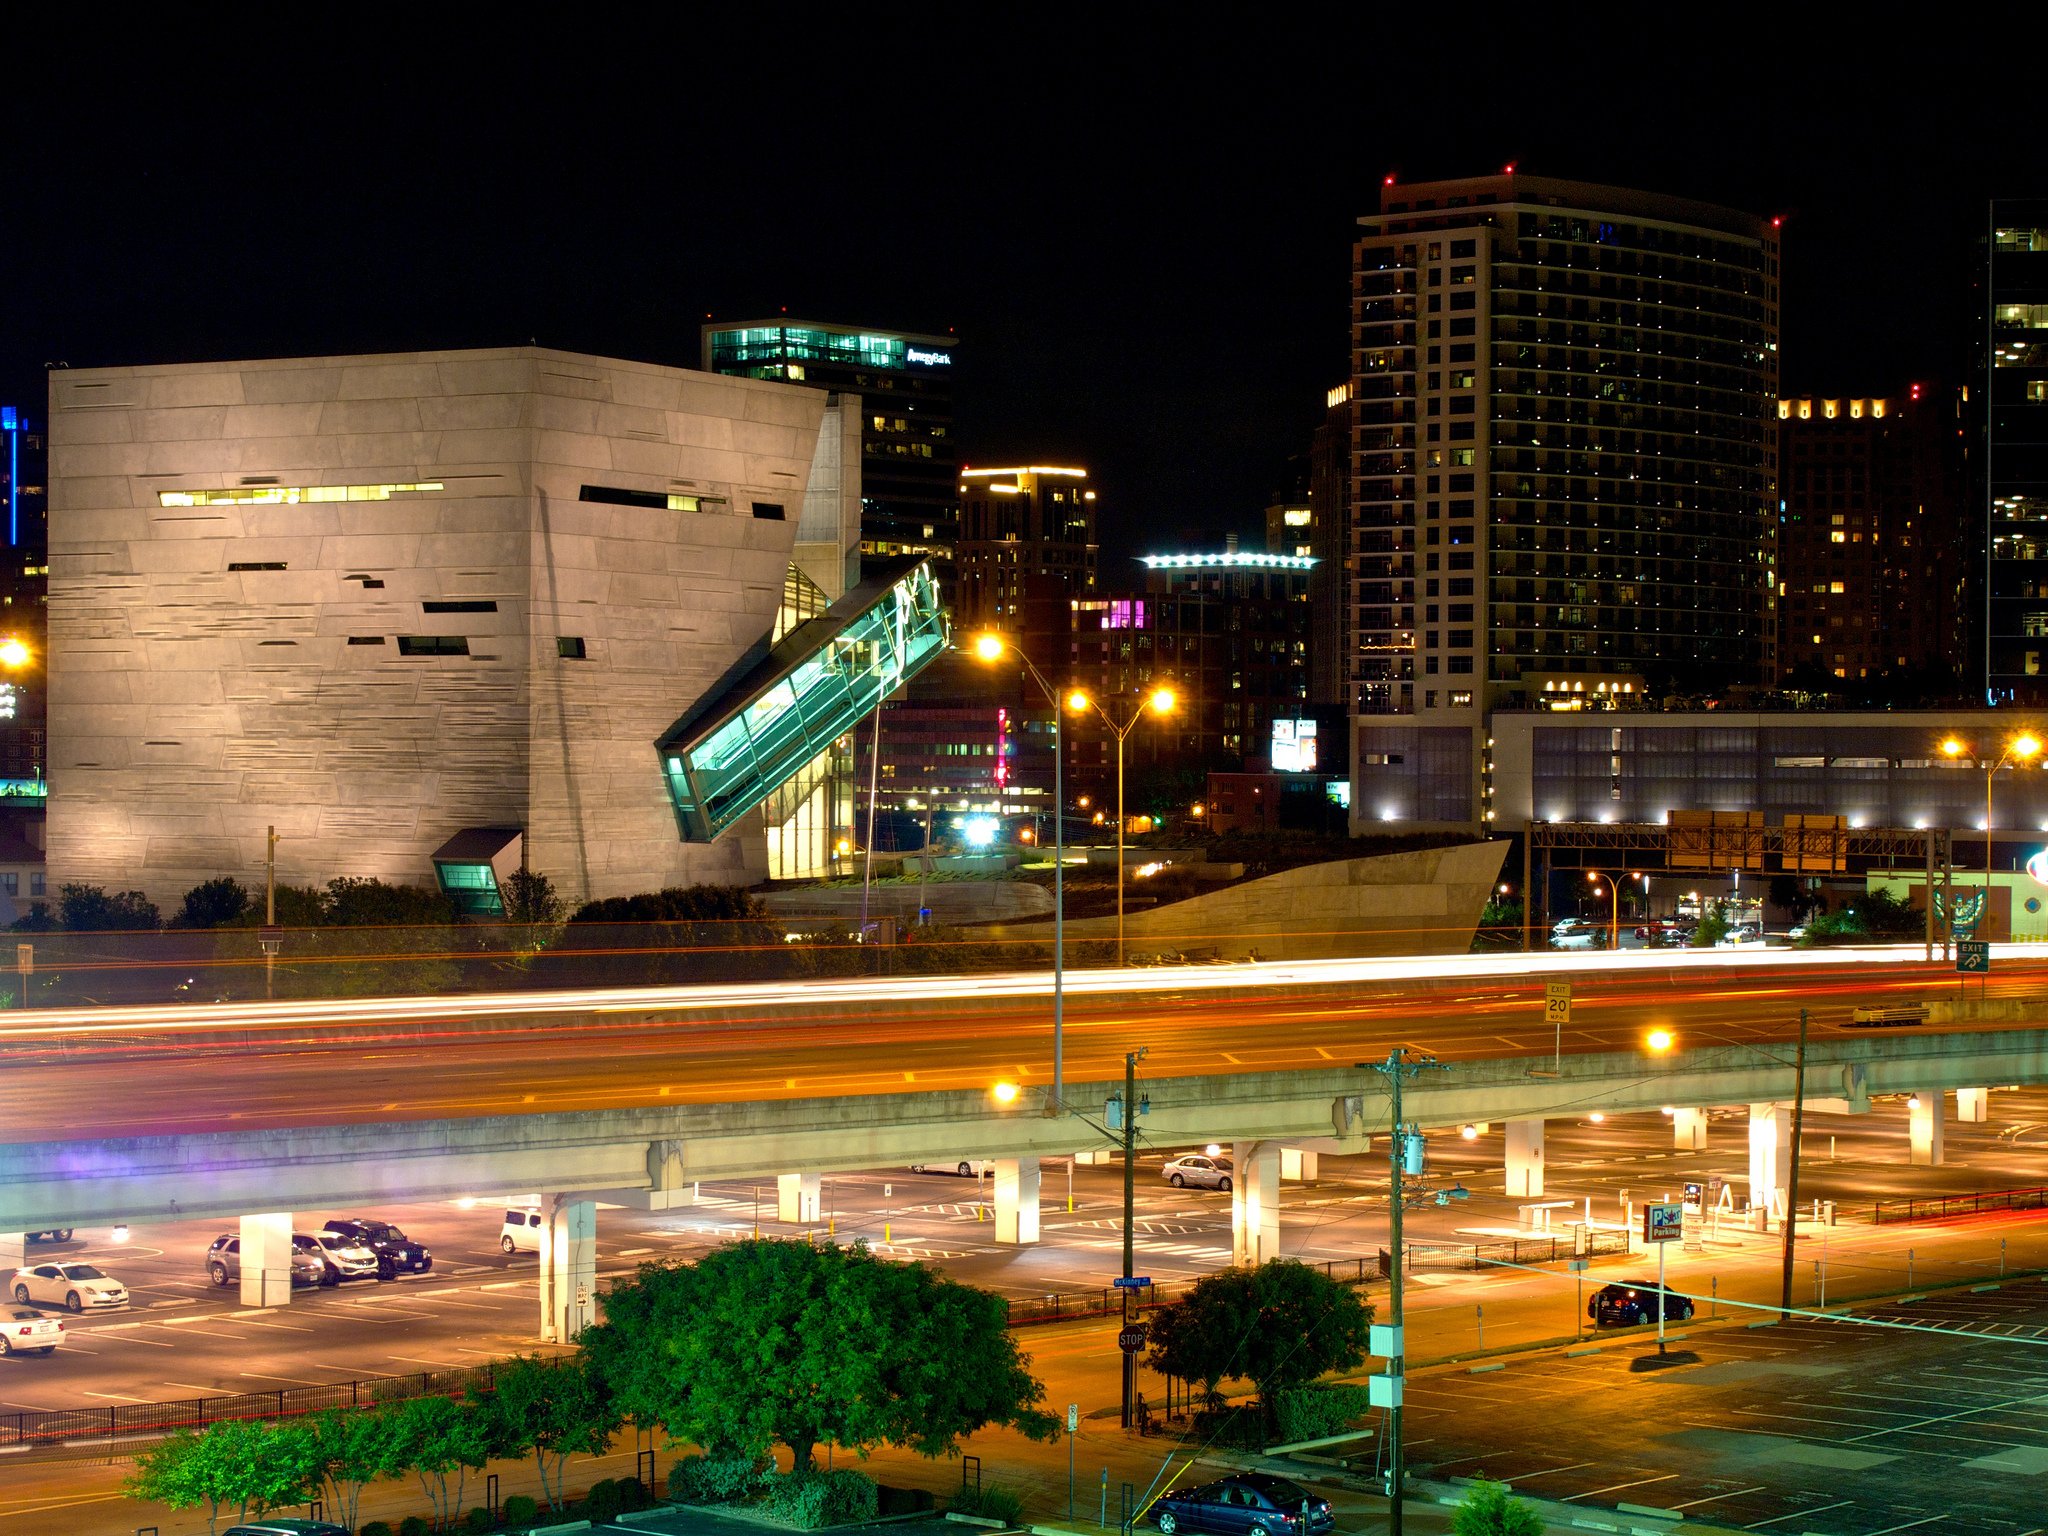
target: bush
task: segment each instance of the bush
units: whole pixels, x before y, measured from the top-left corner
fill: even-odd
[[[669,1481],[670,1496],[680,1502],[701,1504],[730,1502],[746,1495],[761,1485],[762,1465],[759,1457],[745,1454],[693,1455],[675,1463]]]
[[[767,1483],[763,1503],[764,1512],[800,1530],[816,1530],[827,1524],[828,1482],[824,1476],[791,1473],[772,1475]]]
[[[465,1530],[471,1533],[485,1533],[494,1529],[496,1523],[489,1509],[483,1506],[476,1506],[469,1511],[464,1523]]]
[[[616,1483],[609,1479],[603,1479],[592,1485],[585,1496],[582,1513],[593,1522],[608,1521],[621,1511],[622,1502]]]
[[[834,1470],[825,1475],[826,1492],[825,1517],[828,1523],[864,1522],[876,1519],[879,1513],[880,1491],[873,1479],[855,1469]]]
[[[986,1484],[979,1487],[964,1486],[951,1502],[949,1512],[999,1520],[1007,1524],[1015,1524],[1022,1512],[1021,1496],[996,1484]]]
[[[643,1483],[636,1477],[623,1477],[616,1480],[615,1486],[620,1496],[620,1512],[628,1513],[646,1509],[653,1503],[653,1498]]]
[[[402,1520],[398,1529],[398,1536],[431,1536],[429,1522],[419,1515],[408,1515]]]
[[[532,1523],[538,1516],[538,1503],[532,1498],[522,1494],[515,1494],[507,1497],[504,1502],[503,1511],[505,1521],[508,1525],[517,1526]]]
[[[1313,1385],[1278,1393],[1275,1417],[1279,1443],[1290,1444],[1339,1434],[1369,1412],[1369,1391],[1363,1386],[1345,1384]]]
[[[1480,1479],[1469,1491],[1463,1503],[1458,1506],[1453,1517],[1453,1536],[1542,1536],[1544,1526],[1540,1518],[1528,1504],[1511,1496],[1501,1484]]]
[[[385,1521],[378,1519],[364,1524],[360,1529],[359,1536],[393,1536],[392,1527]]]

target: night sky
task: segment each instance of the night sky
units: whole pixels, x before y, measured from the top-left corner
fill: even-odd
[[[1390,25],[1380,5],[1317,12],[1297,27],[1161,9],[1157,25],[1062,12],[1003,36],[945,23],[820,34],[793,8],[749,34],[636,19],[613,32],[556,36],[572,12],[512,28],[510,10],[488,15],[491,34],[410,32],[400,12],[350,12],[335,37],[251,33],[193,48],[51,35],[42,65],[10,65],[0,265],[0,396],[44,417],[44,367],[524,343],[696,366],[701,320],[775,314],[959,334],[959,433],[968,462],[1079,461],[1096,472],[1109,551],[1236,527],[1248,533],[1345,372],[1349,230],[1389,171],[1408,179],[1488,173],[1511,160],[1530,173],[1643,187],[1785,216],[1784,383],[1793,391],[1877,394],[1959,374],[1967,359],[1971,247],[1991,196],[2048,193],[2043,119],[2033,92],[1995,84],[2004,62],[1919,33],[1928,9],[1706,9],[1716,34],[1646,28],[1639,11],[1531,6],[1444,8],[1433,26]],[[1786,35],[1787,22],[1826,15],[1827,41],[1807,48]]]

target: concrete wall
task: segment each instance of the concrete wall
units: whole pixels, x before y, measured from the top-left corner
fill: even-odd
[[[1160,907],[1126,911],[1125,940],[1130,951],[1217,946],[1230,959],[1254,949],[1266,960],[1321,958],[1389,953],[1462,953],[1469,950],[1480,914],[1499,876],[1509,843],[1494,841],[1308,865]],[[1065,926],[1069,940],[1115,938],[1114,916],[1070,921]],[[1050,939],[1050,923],[1031,928],[1015,925],[990,932],[997,937]],[[1127,877],[1126,898],[1144,895],[1144,882]]]
[[[529,858],[572,901],[672,884],[759,878],[766,858],[757,829],[699,848],[680,843],[652,748],[655,738],[771,627],[800,524],[813,554],[858,520],[858,461],[843,463],[847,425],[822,391],[533,349],[62,371],[51,375],[49,879],[142,888],[163,906],[211,875],[261,876],[266,825],[279,828],[278,878],[315,885],[341,873],[431,884],[430,852],[463,826],[523,825]],[[162,492],[428,483],[442,490],[298,504],[163,506]],[[671,511],[580,500],[582,485],[706,498],[699,511]],[[463,636],[469,655],[401,657],[398,636]],[[426,613],[425,602],[494,602],[494,612]],[[845,563],[813,558],[814,578],[843,574]],[[560,657],[561,637],[581,639],[584,658]],[[781,521],[754,515],[754,503],[782,505]]]

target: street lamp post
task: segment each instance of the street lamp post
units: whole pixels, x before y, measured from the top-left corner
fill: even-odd
[[[2043,750],[2043,742],[2030,731],[2024,730],[2007,742],[2000,755],[1986,767],[1984,898],[1980,933],[1988,933],[1990,922],[1993,845],[1993,781],[1998,770],[2009,765],[2016,769],[2033,760]],[[1940,750],[1953,761],[1971,750],[1959,737],[1951,736],[1940,742]]]
[[[1053,1045],[1052,1086],[1045,1108],[1048,1114],[1064,1113],[1063,1064],[1063,1005],[1064,949],[1063,924],[1064,812],[1062,771],[1063,753],[1059,696],[1020,647],[992,631],[979,636],[974,643],[975,655],[984,662],[994,662],[1007,651],[1014,655],[1051,704],[1053,717],[1055,865],[1054,869]]]
[[[1608,883],[1612,899],[1610,933],[1610,951],[1618,951],[1618,921],[1619,881],[1612,873],[1599,870],[1588,870],[1587,880],[1595,886],[1593,893],[1596,897],[1599,893],[1597,887],[1599,880],[1604,877]],[[1647,875],[1635,872],[1625,872],[1624,877],[1631,880],[1641,880],[1647,885]]]
[[[1172,689],[1161,686],[1142,699],[1125,699],[1128,709],[1121,721],[1115,718],[1092,696],[1080,689],[1072,690],[1067,699],[1068,707],[1078,714],[1091,708],[1115,736],[1117,751],[1117,855],[1116,880],[1117,922],[1117,965],[1126,964],[1124,937],[1124,847],[1125,825],[1124,781],[1125,741],[1147,710],[1162,716],[1172,711],[1177,701]]]

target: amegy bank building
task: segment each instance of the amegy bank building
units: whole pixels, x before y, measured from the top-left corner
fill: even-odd
[[[346,874],[441,886],[479,914],[499,910],[497,885],[523,862],[573,902],[673,885],[822,874],[851,819],[846,739],[855,721],[945,648],[946,622],[921,559],[860,566],[860,401],[820,389],[530,348],[58,371],[50,384],[48,879],[144,890],[162,906],[211,876],[262,877],[268,827],[277,828],[277,878],[312,885]]]

